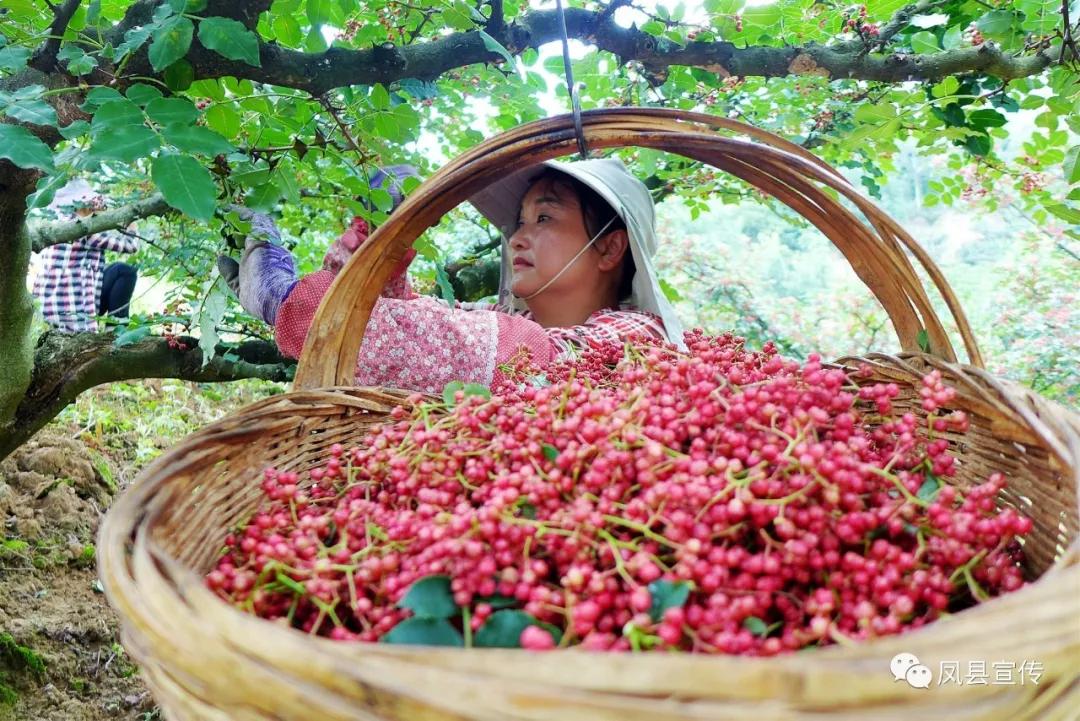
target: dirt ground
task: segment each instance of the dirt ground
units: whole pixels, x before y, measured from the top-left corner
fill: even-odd
[[[53,430],[45,430],[0,464],[0,515],[5,522],[0,581],[0,680],[7,703],[0,705],[0,719],[95,721],[99,719],[135,719],[149,721],[159,714],[119,642],[117,619],[104,598],[96,575],[94,538],[100,518],[117,490],[119,479],[114,462],[103,452]]]
[[[97,387],[80,396],[75,404],[0,464],[0,520],[4,524],[0,542],[0,721],[156,721],[163,717],[138,676],[137,668],[119,643],[118,619],[106,600],[97,577],[95,539],[100,519],[117,493],[131,483],[139,469],[161,452],[197,428],[259,398],[282,391],[280,385],[258,381],[208,385],[165,380],[148,380]]]

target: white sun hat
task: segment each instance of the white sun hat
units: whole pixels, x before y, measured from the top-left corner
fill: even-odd
[[[56,192],[53,200],[48,207],[53,210],[60,210],[77,202],[89,203],[100,194],[93,189],[87,181],[81,178],[74,178]]]
[[[512,294],[510,287],[512,272],[508,240],[515,230],[522,201],[533,179],[546,169],[553,169],[578,180],[596,192],[611,206],[626,225],[631,253],[635,266],[630,303],[638,309],[658,315],[662,320],[669,340],[684,349],[683,327],[675,311],[663,293],[652,260],[657,248],[654,206],[649,190],[617,158],[608,158],[569,162],[549,161],[528,167],[501,179],[470,198],[470,203],[503,234],[499,290],[499,302],[519,310],[527,309],[525,302]]]

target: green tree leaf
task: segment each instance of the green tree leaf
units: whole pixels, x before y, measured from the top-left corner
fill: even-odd
[[[985,37],[998,43],[1006,50],[1012,50],[1022,43],[1023,39],[1019,21],[1020,16],[1011,10],[1000,9],[988,12],[976,21],[976,26]]]
[[[96,87],[91,89],[87,92],[85,101],[79,108],[88,113],[95,113],[96,109],[109,101],[122,99],[123,96],[115,89],[107,87]]]
[[[226,138],[233,138],[239,135],[241,124],[240,118],[234,110],[226,105],[215,105],[206,110],[205,115],[206,121],[208,126],[219,133]]]
[[[122,347],[131,345],[149,336],[152,330],[150,326],[140,326],[126,331],[118,335],[113,342],[114,347]]]
[[[86,134],[90,131],[90,124],[84,120],[76,120],[66,126],[60,128],[60,132],[63,137],[70,140]]]
[[[520,610],[507,610],[495,611],[487,620],[477,633],[474,640],[474,646],[481,647],[520,648],[520,636],[524,629],[532,625],[539,625],[538,621],[531,615]]]
[[[920,349],[925,353],[930,353],[929,335],[926,329],[921,329],[918,333],[916,339]]]
[[[491,399],[492,395],[489,389],[481,384],[473,383],[466,383],[463,388],[463,391],[466,397],[473,396],[478,396],[487,400]]]
[[[933,54],[941,51],[937,38],[933,33],[926,31],[921,31],[913,34],[910,39],[910,45],[913,52],[921,54]]]
[[[657,623],[661,620],[665,611],[670,608],[682,607],[687,601],[691,588],[690,583],[685,581],[672,582],[664,579],[649,583],[648,589],[651,595],[652,603],[649,612],[651,618]]]
[[[224,280],[220,275],[216,275],[211,283],[207,293],[195,313],[193,319],[200,330],[199,347],[202,352],[202,367],[208,365],[215,355],[215,349],[220,339],[217,329],[222,320],[226,309],[229,290]]]
[[[755,616],[751,616],[744,619],[743,626],[746,629],[756,636],[763,637],[767,635],[768,631],[768,625],[761,619]]]
[[[989,135],[982,133],[967,137],[964,143],[965,147],[974,155],[982,157],[990,153],[992,146],[992,141]]]
[[[948,76],[932,88],[932,93],[933,97],[938,98],[955,95],[959,87],[959,82],[954,76]]]
[[[200,21],[198,35],[200,42],[207,48],[231,60],[240,60],[256,67],[260,67],[259,46],[258,38],[241,23],[235,20],[219,17],[209,17]]]
[[[515,68],[515,61],[507,49],[493,37],[482,30],[478,32],[487,50],[497,53],[505,59],[509,68]]]
[[[388,91],[384,85],[378,83],[372,86],[369,98],[372,108],[377,111],[389,110],[390,106],[390,97]]]
[[[193,123],[198,117],[198,111],[192,103],[186,99],[173,97],[167,98],[163,97],[150,100],[146,106],[146,113],[153,120],[162,125],[185,124]]]
[[[25,67],[30,55],[30,49],[15,45],[10,45],[0,49],[0,71],[12,73],[20,71]]]
[[[71,177],[66,173],[62,172],[52,175],[47,175],[38,180],[35,191],[27,199],[27,208],[30,209],[46,207],[54,199],[55,193],[67,183]]]
[[[150,46],[148,56],[154,70],[160,71],[171,65],[185,56],[190,47],[194,31],[193,23],[185,17],[177,16],[170,19],[152,32],[153,41]]]
[[[923,483],[917,491],[916,496],[924,502],[929,503],[933,501],[941,487],[941,483],[939,479],[931,473],[927,473]]]
[[[217,189],[208,171],[194,159],[173,153],[162,153],[151,162],[151,177],[169,205],[199,220],[209,221],[216,206]]]
[[[1075,145],[1067,151],[1064,163],[1064,176],[1067,183],[1074,184],[1080,181],[1080,151],[1080,145]]]
[[[299,203],[301,198],[300,189],[297,180],[296,170],[292,168],[290,163],[283,163],[278,166],[273,175],[272,180],[279,190],[282,196],[290,203]]]
[[[465,384],[461,381],[449,381],[444,387],[442,394],[442,398],[445,405],[451,408],[456,406],[455,396],[457,392],[463,390]]]
[[[97,59],[87,54],[83,49],[76,45],[65,43],[57,55],[58,60],[65,61],[68,72],[76,76],[88,74],[93,68],[97,67],[98,63]]]
[[[413,78],[406,78],[398,82],[401,88],[414,97],[421,100],[430,99],[438,96],[440,94],[437,84]]]
[[[15,165],[22,168],[34,168],[50,172],[53,168],[53,157],[52,152],[47,145],[23,127],[7,124],[0,124],[0,159],[8,159]]]
[[[55,126],[57,122],[57,115],[55,109],[47,103],[41,100],[19,100],[9,105],[4,109],[7,115],[19,121],[44,126]]]
[[[1046,210],[1055,216],[1069,223],[1076,225],[1080,224],[1080,209],[1075,208],[1063,203],[1054,203],[1046,206]]]
[[[162,92],[156,87],[143,83],[135,83],[124,92],[128,99],[140,106],[144,106],[152,100],[162,97]]]
[[[219,134],[207,128],[195,125],[175,124],[165,126],[162,131],[165,140],[173,145],[179,150],[190,153],[199,153],[212,156],[220,154],[233,152],[234,146]]]
[[[94,112],[91,124],[92,132],[96,135],[119,131],[132,126],[144,126],[144,116],[139,107],[129,100],[118,95],[116,100],[110,100],[104,103]]]
[[[307,0],[306,10],[307,16],[313,30],[320,25],[333,25],[341,28],[344,24],[344,17],[340,7],[335,0]]]
[[[144,25],[132,28],[125,33],[123,42],[117,46],[114,58],[116,62],[120,62],[129,54],[135,51],[142,46],[151,35],[154,29],[153,25]]]
[[[291,15],[278,15],[272,22],[272,28],[275,36],[279,43],[288,46],[294,47],[299,46],[303,39],[303,35],[301,31],[300,26],[295,17]]]
[[[453,287],[443,265],[438,263],[435,268],[437,285],[441,297],[449,304],[453,304],[456,300]]]
[[[968,121],[971,126],[976,128],[999,127],[1004,126],[1007,121],[1004,115],[994,110],[988,109],[973,110],[968,116]]]
[[[194,81],[194,70],[191,64],[185,59],[180,59],[168,66],[164,71],[163,76],[169,89],[175,92],[181,92],[187,90]]]
[[[120,131],[103,133],[94,137],[92,148],[93,154],[99,158],[117,160],[123,162],[132,162],[149,155],[160,146],[158,136],[141,124],[126,126]]]
[[[398,606],[409,609],[416,618],[427,619],[444,619],[459,614],[459,609],[453,598],[450,586],[450,580],[448,576],[436,575],[422,578],[412,585]]]
[[[894,104],[888,103],[881,103],[879,104],[865,104],[857,107],[854,114],[855,119],[861,122],[870,123],[878,123],[894,120],[897,116],[897,110]]]
[[[445,619],[421,618],[413,617],[399,623],[381,639],[385,644],[416,645],[454,647],[464,647],[464,640],[460,633]]]

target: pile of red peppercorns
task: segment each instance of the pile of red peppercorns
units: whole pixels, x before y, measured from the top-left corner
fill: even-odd
[[[344,640],[541,649],[572,646],[611,651],[665,650],[763,655],[902,632],[1023,584],[1019,538],[1031,532],[1031,520],[995,501],[1006,480],[997,472],[964,492],[949,483],[956,469],[945,434],[964,433],[969,419],[949,407],[955,395],[935,371],[925,377],[913,412],[896,411],[897,385],[854,380],[812,355],[805,364],[782,358],[771,344],[754,353],[738,337],[686,333],[687,351],[647,340],[591,347],[576,359],[537,370],[524,355],[505,367],[493,389],[456,384],[437,402],[414,396],[354,447],[331,446],[324,463],[303,473],[267,468],[261,482],[267,500],[246,525],[226,538],[226,550],[207,578],[208,587],[237,606],[304,631]]]

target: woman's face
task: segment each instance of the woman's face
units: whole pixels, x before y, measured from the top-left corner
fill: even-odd
[[[524,196],[517,229],[509,239],[512,264],[511,291],[520,298],[527,298],[539,290],[562,270],[589,241],[581,206],[576,194],[569,186],[546,180],[534,184]],[[579,288],[585,283],[596,283],[600,278],[595,256],[587,251],[544,290],[545,294],[558,294],[560,289]]]

